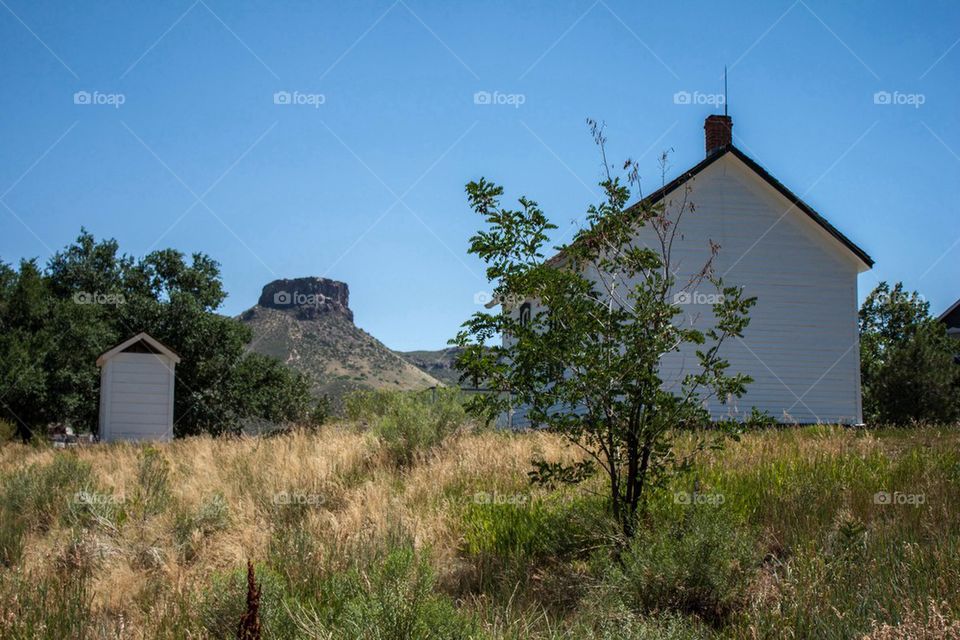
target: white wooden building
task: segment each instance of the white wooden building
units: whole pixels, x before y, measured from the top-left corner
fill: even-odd
[[[173,436],[175,366],[181,359],[175,352],[147,334],[142,332],[117,345],[98,357],[97,364],[101,371],[99,430],[100,440],[106,442],[122,440],[142,441],[151,440],[170,440]]]
[[[948,335],[960,340],[960,300],[958,300],[942,313],[937,319],[946,325]]]
[[[676,211],[685,197],[695,205],[695,211],[684,213],[673,252],[677,286],[687,282],[708,261],[711,241],[721,246],[713,264],[715,274],[723,277],[726,286],[743,286],[745,297],[757,297],[743,340],[725,343],[722,352],[731,364],[730,373],[745,373],[753,378],[745,396],[726,405],[714,400],[707,402],[714,419],[748,416],[753,406],[784,423],[830,423],[857,424],[862,422],[858,329],[858,274],[871,268],[874,262],[867,254],[732,143],[732,120],[727,116],[709,116],[705,124],[707,158],[647,198],[651,202],[663,202],[668,211]],[[706,328],[711,322],[714,289],[707,283],[684,297],[684,315],[676,321]],[[665,355],[660,371],[668,386],[697,367],[695,348]],[[637,230],[637,241],[656,248],[654,230],[642,227]],[[550,261],[559,267],[565,262],[562,253]]]

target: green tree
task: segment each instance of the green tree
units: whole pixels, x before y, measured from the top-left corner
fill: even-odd
[[[496,300],[503,302],[501,312],[473,314],[452,342],[464,349],[457,362],[464,378],[493,391],[473,398],[471,408],[490,419],[514,406],[522,405],[531,424],[561,434],[588,453],[607,476],[611,509],[626,535],[631,536],[648,487],[663,483],[671,473],[690,464],[690,457],[676,456],[672,441],[677,429],[703,427],[711,422],[703,400],[743,395],[749,377],[730,373],[720,350],[725,340],[741,336],[754,301],[713,275],[711,267],[717,246],[704,247],[710,256],[697,276],[679,284],[673,274],[672,253],[680,219],[693,208],[686,200],[675,211],[644,200],[629,207],[630,187],[639,183],[635,164],[626,162],[626,180],[613,176],[606,161],[602,128],[591,122],[591,129],[604,161],[603,202],[588,209],[587,223],[570,244],[560,248],[560,262],[544,261],[543,248],[554,226],[532,199],[520,198],[520,209],[501,208],[502,188],[483,179],[466,185],[470,205],[488,225],[471,238],[470,252],[483,260]],[[703,331],[682,322],[675,296],[703,285],[722,293],[712,310],[715,324]],[[668,390],[660,367],[665,356],[686,347],[695,352],[698,365]],[[699,431],[694,453],[716,443],[714,432]],[[639,228],[650,227],[655,246],[651,249],[636,239]],[[501,336],[505,338],[500,345],[486,346]],[[574,469],[568,477],[582,476]]]
[[[96,357],[111,346],[143,330],[176,350],[183,359],[177,369],[175,403],[175,432],[177,436],[238,430],[245,419],[256,418],[280,422],[306,419],[311,406],[306,379],[276,361],[247,352],[252,332],[238,321],[215,313],[226,297],[216,262],[202,253],[187,257],[172,249],[157,251],[138,259],[120,253],[116,240],[97,240],[84,229],[75,242],[54,255],[42,271],[35,261],[23,261],[18,270],[0,264],[0,414],[19,424],[22,434],[52,422],[68,422],[79,429],[94,429],[97,423],[99,380]]]
[[[859,312],[861,372],[865,418],[871,422],[897,424],[906,424],[916,421],[950,422],[960,418],[960,367],[953,361],[957,344],[948,337],[945,326],[929,315],[929,305],[917,292],[907,293],[900,282],[891,287],[882,281],[867,297]]]

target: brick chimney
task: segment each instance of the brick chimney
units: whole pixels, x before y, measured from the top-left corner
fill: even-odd
[[[732,118],[726,115],[711,115],[706,118],[704,126],[705,134],[705,144],[707,157],[716,151],[732,143]]]

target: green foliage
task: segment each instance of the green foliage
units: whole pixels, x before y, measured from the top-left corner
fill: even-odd
[[[194,511],[183,510],[176,514],[174,529],[174,538],[181,555],[189,562],[196,557],[199,543],[204,539],[214,533],[227,529],[230,523],[230,513],[229,506],[223,495],[218,493],[204,499]]]
[[[209,588],[199,595],[197,605],[197,619],[205,637],[227,640],[236,637],[238,623],[246,609],[247,571],[239,568],[231,572],[212,576]],[[266,638],[291,638],[295,636],[293,624],[285,610],[285,587],[282,577],[265,565],[255,565],[256,580],[260,588],[260,607],[261,623]]]
[[[479,493],[464,507],[462,519],[465,552],[473,556],[521,561],[524,564],[556,559],[590,546],[603,537],[604,505],[601,501],[591,498],[535,500],[526,494],[504,495]]]
[[[313,428],[321,426],[328,422],[332,414],[332,403],[329,395],[322,395],[316,402],[310,411],[307,421],[307,426]]]
[[[502,558],[519,558],[525,560],[540,559],[549,555],[562,546],[565,528],[556,528],[556,524],[564,524],[556,515],[539,502],[527,504],[528,496],[521,496],[526,499],[520,503],[486,504],[471,504],[465,510],[463,521],[465,551],[472,555],[490,555]]]
[[[578,484],[593,476],[597,470],[594,460],[579,461],[569,465],[558,462],[550,462],[539,458],[532,461],[533,469],[527,473],[531,483],[552,488],[564,485]]]
[[[230,397],[225,414],[219,423],[234,433],[239,433],[245,420],[258,419],[281,424],[313,419],[316,414],[312,413],[308,380],[302,373],[288,367],[275,358],[251,352],[236,365],[226,390]],[[212,426],[211,431],[218,430]]]
[[[929,315],[929,304],[915,292],[907,294],[900,282],[891,287],[883,281],[867,297],[859,312],[862,386],[865,417],[872,422],[901,425],[921,421],[947,423],[960,418],[960,367],[953,361],[958,344],[947,336],[945,326]]]
[[[270,568],[278,585],[282,582],[282,597],[275,588],[264,587],[260,607],[266,637],[296,637],[353,640],[399,640],[409,638],[476,638],[476,627],[469,617],[456,611],[453,601],[437,592],[434,575],[425,552],[415,551],[411,540],[404,533],[394,532],[385,538],[330,545],[323,544],[299,524],[277,527],[271,541],[268,555]],[[234,600],[242,597],[238,586]],[[257,576],[265,575],[258,567]]]
[[[0,445],[13,441],[17,433],[17,426],[11,421],[0,417]]]
[[[315,603],[299,605],[294,614],[298,627],[309,638],[329,638],[333,640],[406,640],[414,638],[452,640],[481,637],[473,622],[458,612],[451,600],[434,591],[435,576],[428,562],[417,554],[410,545],[386,550],[376,563],[351,567],[328,582],[328,588]]]
[[[585,585],[585,576],[577,576],[573,564],[590,555],[588,550],[605,547],[618,538],[618,524],[610,517],[605,501],[592,496],[586,497],[568,492],[558,492],[547,497],[533,499],[525,494],[478,493],[461,509],[462,554],[473,568],[462,585],[469,592],[478,592],[501,602],[526,601],[532,597],[543,599],[545,605],[559,614],[568,610],[578,600]]]
[[[9,566],[18,563],[22,551],[23,539],[29,530],[46,531],[54,524],[70,503],[76,500],[78,493],[89,485],[91,473],[90,465],[67,453],[57,453],[49,464],[44,465],[36,464],[26,467],[0,478],[0,563]]]
[[[178,436],[235,429],[238,420],[251,416],[274,420],[298,420],[306,417],[308,405],[307,385],[299,375],[289,373],[282,365],[245,352],[251,331],[236,320],[215,313],[225,298],[217,263],[201,253],[188,258],[173,249],[156,251],[138,259],[120,253],[116,240],[97,240],[83,229],[75,242],[53,256],[42,269],[35,260],[21,262],[17,270],[0,263],[0,395],[4,396],[0,417],[15,422],[23,438],[53,422],[67,422],[79,431],[95,430],[97,424],[99,372],[95,362],[98,355],[129,336],[144,331],[173,348],[183,358],[176,371],[175,429]]]
[[[724,513],[723,506],[691,504],[671,520],[665,512],[652,527],[641,530],[621,557],[622,567],[612,567],[608,574],[614,585],[638,611],[649,612],[667,610],[697,615],[714,623],[722,622],[742,603],[749,581],[760,561],[755,541],[745,524],[734,520]]]
[[[15,572],[0,572],[0,637],[12,640],[61,640],[67,638],[74,640],[83,640],[95,637],[90,622],[92,600],[88,574],[82,570],[70,570],[50,574],[34,575]]]
[[[345,411],[348,419],[366,424],[381,440],[395,462],[402,466],[411,464],[419,454],[437,445],[461,427],[468,420],[459,390],[442,388],[422,392],[370,391],[358,391],[351,394],[345,399]]]
[[[654,615],[641,615],[611,602],[605,602],[587,608],[578,615],[577,621],[567,633],[554,636],[572,640],[583,638],[596,638],[602,640],[707,640],[714,637],[713,633],[706,625],[691,617],[671,612]]]
[[[171,500],[169,482],[170,466],[160,450],[152,446],[146,446],[139,453],[137,476],[138,483],[133,499],[134,507],[145,517],[160,514],[169,506]]]
[[[486,274],[502,307],[498,312],[473,314],[452,343],[463,349],[457,363],[465,379],[492,392],[473,397],[470,409],[490,420],[518,405],[532,425],[562,434],[588,451],[608,476],[612,511],[627,535],[631,535],[645,490],[663,483],[669,475],[689,461],[673,456],[672,437],[678,428],[705,426],[711,420],[704,401],[713,398],[723,402],[743,394],[750,377],[732,373],[720,350],[724,342],[741,337],[755,300],[713,275],[712,264],[719,248],[712,244],[702,247],[704,259],[688,282],[677,283],[672,253],[681,218],[693,214],[693,206],[682,193],[669,210],[663,202],[640,201],[630,207],[631,187],[638,187],[637,166],[628,161],[626,181],[612,175],[607,163],[602,128],[591,121],[592,132],[603,157],[606,178],[600,183],[605,200],[587,210],[587,223],[571,243],[560,248],[560,261],[545,261],[543,250],[553,226],[535,201],[520,197],[518,211],[500,206],[503,188],[483,179],[466,185],[469,203],[487,226],[471,238],[470,252],[486,263]],[[702,286],[716,291],[719,301],[706,311],[713,325],[702,330],[692,326],[678,302]],[[667,379],[660,366],[665,356],[685,349],[695,363],[680,380]],[[708,446],[724,432],[715,429],[702,439],[700,449]],[[650,243],[638,239],[638,231],[645,226]],[[502,345],[487,346],[502,337]]]

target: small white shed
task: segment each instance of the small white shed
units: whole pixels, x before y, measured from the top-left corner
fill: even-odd
[[[142,331],[103,353],[96,361],[101,370],[99,425],[99,440],[106,442],[122,440],[142,441],[147,440],[170,440],[173,436],[175,366],[181,358],[172,350]]]

